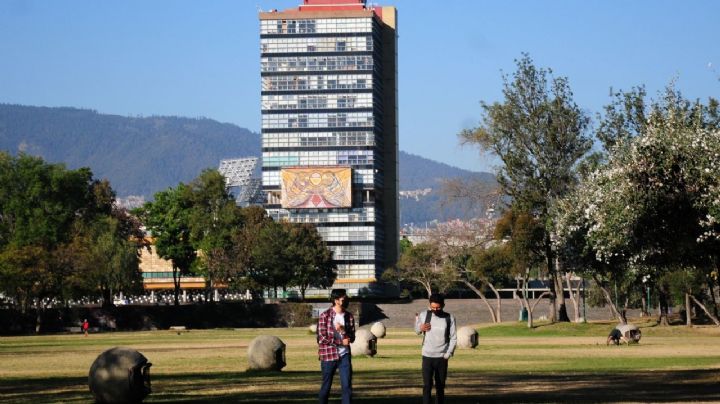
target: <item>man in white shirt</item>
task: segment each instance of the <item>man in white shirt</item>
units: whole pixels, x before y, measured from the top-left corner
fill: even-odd
[[[445,404],[445,384],[447,376],[448,360],[453,354],[457,344],[456,324],[454,316],[443,311],[444,305],[444,296],[436,294],[432,294],[429,299],[429,310],[417,316],[415,330],[417,334],[424,334],[422,349],[423,397],[423,404],[430,404],[433,384],[433,379],[436,390],[436,404]]]

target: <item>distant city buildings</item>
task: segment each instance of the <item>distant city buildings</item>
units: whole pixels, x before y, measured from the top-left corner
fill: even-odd
[[[467,246],[488,245],[493,243],[492,237],[495,225],[497,220],[493,218],[475,218],[468,220],[464,220],[456,219],[445,222],[439,222],[436,220],[420,224],[413,223],[404,225],[400,231],[400,237],[406,239],[414,244],[436,242],[441,240],[444,245],[459,246]]]
[[[345,287],[351,295],[387,293],[378,280],[385,268],[396,262],[398,253],[398,143],[397,110],[397,13],[394,7],[367,6],[364,0],[304,0],[302,5],[291,10],[260,12],[261,71],[262,89],[262,187],[267,197],[265,208],[273,219],[301,223],[314,223],[333,254],[339,273],[334,287]],[[316,290],[307,294],[326,295],[328,291]]]
[[[244,157],[246,158],[225,159],[221,160],[217,171],[225,177],[227,188],[234,197],[238,206],[245,207],[252,205],[260,205],[264,202],[263,193],[261,187],[261,179],[254,176],[256,169],[258,158],[254,157]]]
[[[429,195],[432,191],[432,188],[425,188],[423,189],[403,191],[399,191],[399,196],[402,198],[412,198],[419,202],[420,198],[420,197]]]

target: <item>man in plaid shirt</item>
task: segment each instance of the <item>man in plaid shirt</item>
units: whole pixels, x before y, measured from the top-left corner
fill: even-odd
[[[320,314],[317,326],[318,351],[322,374],[322,385],[319,395],[319,403],[324,404],[328,403],[329,395],[336,369],[339,369],[342,391],[342,404],[348,404],[352,403],[352,369],[350,345],[355,339],[355,324],[353,315],[347,309],[349,300],[344,289],[333,289],[330,296],[333,306]]]

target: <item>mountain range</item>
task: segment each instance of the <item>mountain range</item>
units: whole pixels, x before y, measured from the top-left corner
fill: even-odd
[[[63,162],[68,168],[89,167],[97,178],[107,178],[119,197],[138,196],[149,200],[155,192],[192,180],[205,168],[216,168],[222,158],[261,157],[261,135],[233,124],[218,122],[212,119],[165,116],[131,117],[99,113],[93,110],[67,107],[43,107],[0,104],[0,149],[12,154],[23,153],[38,156],[50,162]],[[456,219],[466,219],[482,215],[484,207],[445,202],[441,190],[443,180],[458,178],[494,183],[494,176],[489,173],[471,172],[429,159],[400,151],[399,161],[400,189],[405,196],[400,198],[401,220],[403,224]]]

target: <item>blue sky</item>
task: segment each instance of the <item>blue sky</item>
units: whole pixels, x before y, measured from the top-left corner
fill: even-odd
[[[686,98],[720,97],[720,23],[720,1],[585,0],[563,1],[396,0],[378,3],[399,8],[400,149],[473,171],[492,170],[493,159],[480,156],[476,149],[458,146],[457,132],[476,125],[480,119],[479,101],[491,102],[501,99],[501,70],[510,74],[521,52],[528,52],[539,66],[552,68],[557,75],[568,76],[578,104],[594,116],[609,100],[610,87],[617,90],[644,83],[652,96],[674,78]],[[83,107],[118,115],[168,115],[210,118],[260,131],[260,104],[258,9],[282,9],[297,6],[302,0],[134,0],[112,1],[82,0],[0,0],[0,102],[30,105]]]

